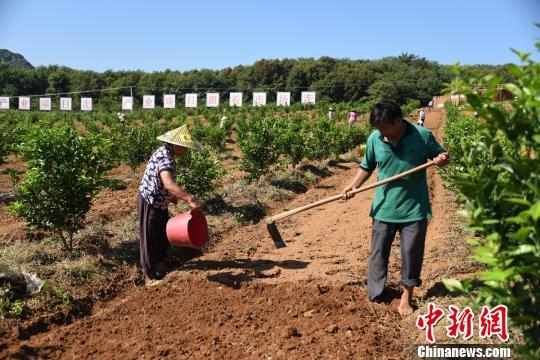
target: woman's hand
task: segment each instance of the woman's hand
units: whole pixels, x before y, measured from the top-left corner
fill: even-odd
[[[191,197],[188,201],[189,206],[193,209],[201,208],[200,207],[200,206],[196,201],[196,200],[192,198]]]
[[[184,201],[189,204],[189,206],[193,209],[199,208],[200,206],[198,203],[191,195],[184,191],[177,185],[172,173],[173,172],[167,171],[161,171],[160,176],[162,181],[165,189],[168,192],[172,195],[172,203],[177,204],[179,200]]]

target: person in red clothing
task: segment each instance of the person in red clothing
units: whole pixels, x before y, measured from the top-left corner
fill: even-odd
[[[357,114],[355,110],[351,109],[349,113],[349,117],[348,121],[349,125],[353,125],[356,121],[357,119]]]

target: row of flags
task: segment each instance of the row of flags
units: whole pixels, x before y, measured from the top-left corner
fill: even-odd
[[[276,97],[276,106],[290,106],[291,98],[290,92],[277,92]],[[265,106],[267,102],[266,92],[253,92],[252,102],[252,106]],[[218,107],[220,103],[220,93],[206,93],[206,107]],[[243,92],[231,92],[229,95],[229,106],[242,106],[243,102]],[[185,94],[185,108],[196,108],[198,104],[198,94],[194,93]],[[156,106],[155,95],[143,95],[142,104],[142,109],[154,109]],[[165,94],[163,97],[163,108],[167,108],[172,109],[176,108],[176,96],[173,94]],[[301,92],[301,104],[315,104],[315,99],[316,93],[311,91]],[[72,97],[59,97],[59,109],[65,111],[72,111]],[[39,97],[39,110],[46,111],[50,111],[52,107],[52,99],[49,97]],[[80,97],[80,111],[92,111],[92,98],[88,97]],[[25,96],[19,96],[18,110],[30,110],[31,97]],[[123,96],[121,110],[133,110],[134,97],[129,96]],[[10,109],[10,97],[0,97],[0,109]]]

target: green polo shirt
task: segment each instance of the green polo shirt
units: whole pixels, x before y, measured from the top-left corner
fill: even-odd
[[[376,130],[368,137],[365,154],[360,164],[361,169],[371,172],[377,167],[377,181],[383,180],[418,166],[446,151],[436,140],[430,131],[422,127],[406,122],[407,126],[406,132],[395,146],[383,140],[380,131]],[[380,221],[399,223],[428,219],[432,218],[425,168],[424,170],[378,187],[373,201],[370,216]]]

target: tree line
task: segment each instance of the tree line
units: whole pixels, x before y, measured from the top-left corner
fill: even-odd
[[[121,96],[129,96],[133,90],[134,100],[140,103],[144,94],[155,94],[158,106],[163,94],[175,94],[180,102],[184,99],[184,94],[189,92],[203,94],[209,91],[227,94],[232,91],[244,92],[245,100],[249,101],[253,91],[268,91],[268,101],[273,101],[277,91],[291,91],[291,101],[300,101],[301,91],[317,91],[317,101],[341,102],[346,101],[360,101],[384,98],[403,104],[409,99],[417,99],[425,106],[432,96],[441,94],[445,82],[451,81],[454,76],[450,67],[412,54],[402,54],[395,57],[387,57],[377,60],[361,60],[339,59],[328,57],[272,60],[262,59],[249,66],[240,65],[219,70],[206,69],[183,71],[166,70],[157,72],[131,71],[115,71],[109,70],[102,72],[72,69],[68,67],[55,65],[27,69],[15,68],[0,63],[0,96],[57,94],[98,89],[128,87],[122,89],[92,92],[84,95],[94,98],[97,104],[101,103],[101,109],[114,108]],[[471,74],[477,72],[501,75],[506,82],[512,80],[506,66],[484,65],[462,66],[463,74]]]

